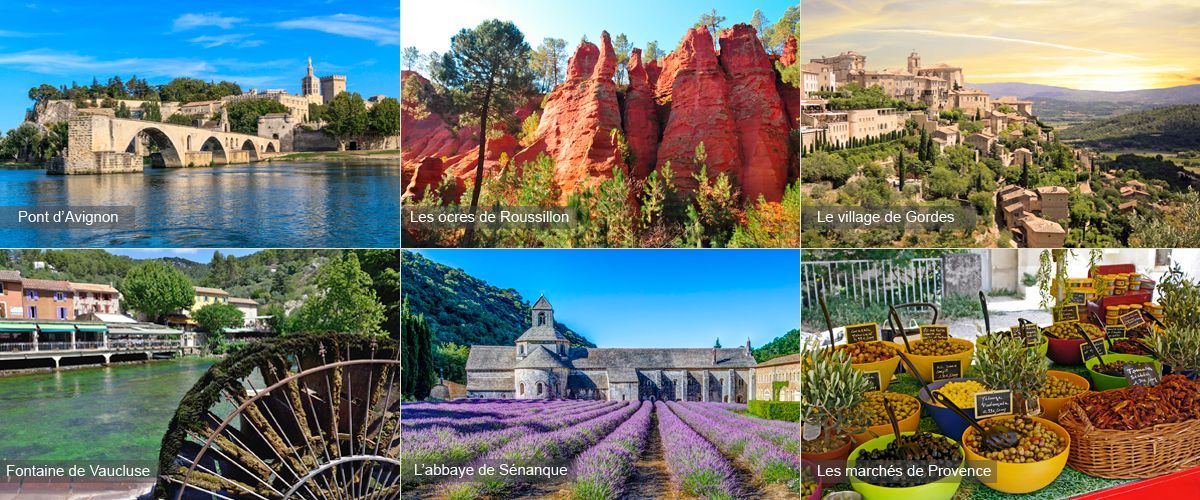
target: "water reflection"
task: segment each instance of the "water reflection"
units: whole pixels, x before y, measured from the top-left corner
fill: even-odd
[[[67,176],[49,176],[39,169],[0,169],[0,205],[49,207],[64,206],[135,206],[136,229],[0,229],[7,247],[215,247],[397,247],[399,242],[399,168],[383,164],[316,162],[294,163],[270,163],[182,169],[148,169],[143,173]]]

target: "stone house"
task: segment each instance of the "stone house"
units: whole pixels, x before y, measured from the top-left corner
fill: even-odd
[[[230,294],[222,289],[205,287],[194,286],[194,302],[190,309],[190,313],[194,313],[204,306],[215,303],[229,303]]]
[[[60,320],[75,320],[74,299],[71,283],[65,281],[22,278],[21,283],[23,291],[23,303],[26,318],[31,319]]]
[[[756,370],[756,384],[752,394],[752,399],[761,400],[771,400],[774,393],[774,385],[784,385],[778,392],[778,401],[800,401],[800,372],[801,354],[797,353],[772,359],[758,363]]]
[[[738,348],[675,348],[653,349],[597,348],[570,347],[568,340],[555,330],[552,307],[543,295],[531,309],[531,326],[515,342],[515,346],[472,346],[466,365],[468,398],[526,399],[669,400],[747,402],[755,385],[755,361],[748,345]]]
[[[119,313],[120,292],[110,285],[100,284],[77,283],[71,282],[70,284],[74,297],[75,316],[81,316],[91,313]]]
[[[251,327],[255,326],[258,320],[258,310],[259,304],[254,299],[237,297],[229,297],[228,303],[235,306],[238,310],[242,312],[243,318],[243,327]]]

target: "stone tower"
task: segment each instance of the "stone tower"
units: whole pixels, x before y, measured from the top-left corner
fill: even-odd
[[[328,104],[336,95],[346,91],[346,76],[341,75],[320,76],[320,92],[323,98],[323,103]]]
[[[306,76],[301,79],[301,88],[302,96],[321,96],[321,85],[319,79],[314,74],[311,57],[308,57],[307,72]]]
[[[920,58],[919,54],[915,51],[910,53],[907,59],[907,71],[912,74],[916,75],[920,67]]]
[[[517,352],[516,357],[520,360],[535,352],[539,347],[543,346],[557,356],[567,356],[570,342],[555,329],[554,325],[553,308],[544,296],[540,296],[531,309],[531,327],[522,334],[516,341]]]
[[[542,295],[531,308],[532,326],[516,340],[517,351],[516,356],[517,362],[514,368],[514,394],[517,399],[541,399],[566,397],[566,383],[570,370],[566,360],[569,356],[569,341],[555,330],[552,305]]]

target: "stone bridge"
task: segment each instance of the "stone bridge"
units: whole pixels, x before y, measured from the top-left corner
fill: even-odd
[[[190,167],[254,162],[273,156],[280,151],[279,140],[252,135],[156,122],[96,115],[81,114],[69,120],[68,145],[65,157],[52,160],[47,168],[49,174],[79,174],[135,172],[143,170],[142,137],[146,137],[158,150],[150,155],[154,167]]]

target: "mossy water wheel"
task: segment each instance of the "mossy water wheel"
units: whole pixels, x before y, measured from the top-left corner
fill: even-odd
[[[160,452],[157,496],[172,499],[267,499],[392,498],[399,497],[399,447],[400,367],[396,341],[385,338],[326,333],[295,335],[258,341],[212,366],[182,399],[165,435]]]

